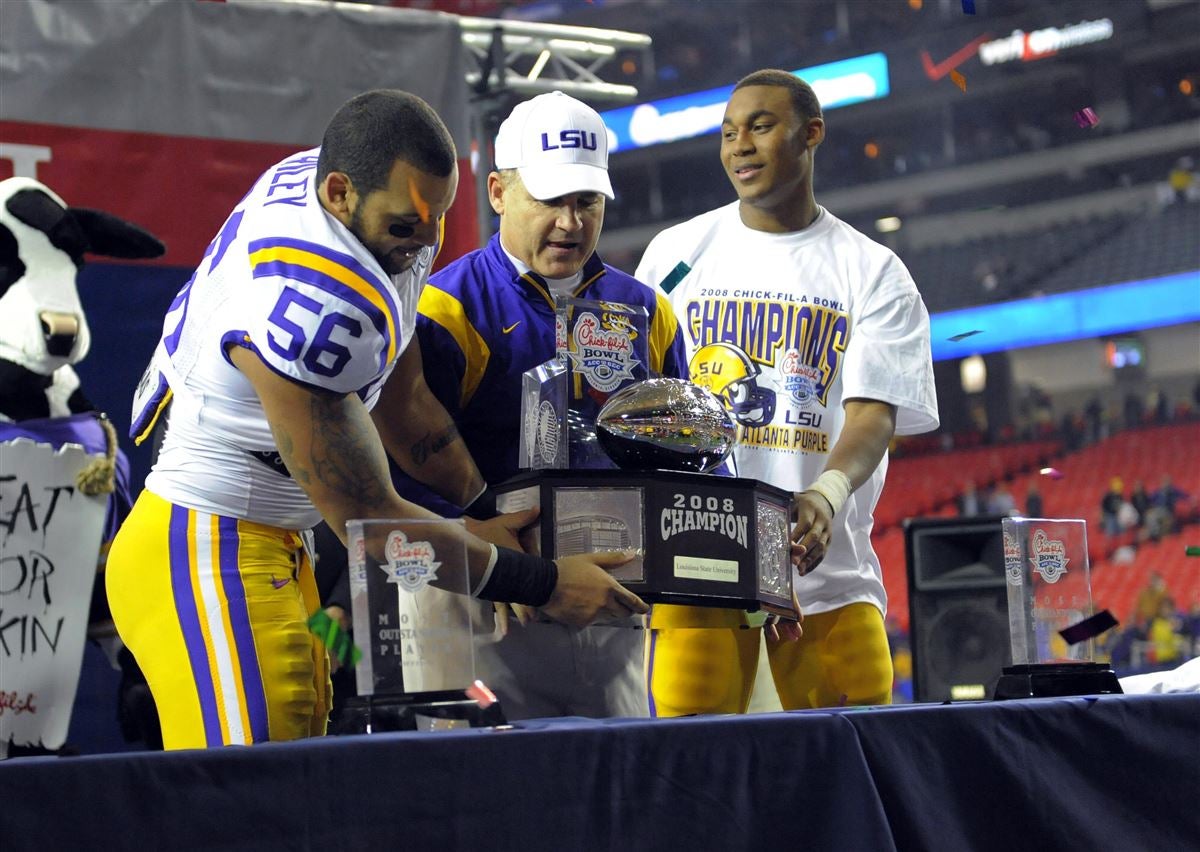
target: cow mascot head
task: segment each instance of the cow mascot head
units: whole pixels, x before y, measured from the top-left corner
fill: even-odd
[[[79,380],[71,366],[87,356],[91,338],[76,287],[76,279],[87,253],[126,259],[151,258],[163,255],[164,245],[148,232],[109,213],[70,207],[46,186],[30,178],[14,177],[0,182],[0,419],[11,421],[63,417],[96,409],[81,392]],[[109,441],[108,464],[97,464],[79,485],[86,492],[111,491],[112,460],[116,450],[115,434],[103,419]]]
[[[129,463],[118,450],[115,429],[85,397],[73,367],[87,355],[91,338],[75,284],[86,253],[126,259],[158,257],[165,246],[149,232],[104,212],[69,207],[53,191],[33,179],[18,177],[0,181],[0,442],[6,445],[4,465],[20,466],[22,440],[55,452],[68,445],[79,445],[90,458],[76,474],[74,486],[80,493],[107,500],[100,554],[82,568],[83,576],[94,576],[91,564],[102,571],[107,547],[130,506]],[[152,702],[131,656],[120,645],[108,613],[102,582],[95,582],[89,595],[72,584],[73,594],[55,596],[59,607],[65,597],[87,617],[88,633],[123,671],[117,715],[129,740],[129,718],[149,717],[157,729]],[[0,757],[11,746],[14,753],[44,753],[58,748],[57,733],[52,741],[7,737],[0,745]],[[33,504],[19,495],[7,506],[15,519],[6,528],[5,541],[17,553],[25,541],[15,530],[21,507]],[[45,538],[50,524],[45,515],[24,525]],[[61,562],[49,570],[72,578],[80,575]],[[71,499],[63,499],[56,511],[69,519]],[[24,683],[45,685],[34,670],[33,674]],[[38,483],[23,480],[34,493]],[[142,709],[127,710],[140,700]],[[36,519],[32,507],[27,517]]]

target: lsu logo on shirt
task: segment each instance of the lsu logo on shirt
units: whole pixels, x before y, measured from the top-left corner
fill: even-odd
[[[739,347],[723,343],[713,343],[702,347],[696,351],[689,364],[690,377],[694,383],[709,390],[723,400],[737,423],[744,426],[761,426],[770,423],[774,416],[777,395],[770,389],[759,385],[758,380],[761,370]]]
[[[740,348],[754,363],[776,367],[783,373],[789,370],[793,380],[788,388],[799,403],[799,397],[825,405],[829,389],[837,375],[849,339],[849,317],[843,311],[821,305],[772,301],[727,299],[690,300],[686,306],[687,329],[694,344],[699,347],[714,343],[725,343]]]
[[[808,304],[806,297],[798,303],[743,299],[713,299],[689,301],[685,308],[688,332],[697,346],[689,366],[692,380],[720,396],[742,429],[740,440],[744,445],[803,452],[829,452],[829,434],[820,428],[825,415],[814,407],[824,408],[848,343],[849,317],[835,305]],[[774,426],[780,393],[786,400],[783,425]],[[774,388],[760,365],[775,369]]]

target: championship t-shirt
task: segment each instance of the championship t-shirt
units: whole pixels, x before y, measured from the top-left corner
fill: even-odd
[[[750,229],[741,222],[737,201],[659,233],[648,247],[635,276],[666,291],[683,329],[692,379],[722,397],[739,425],[739,442],[733,454],[736,473],[794,491],[806,489],[822,472],[843,428],[845,400],[858,398],[888,402],[897,407],[897,434],[917,434],[938,426],[927,312],[910,274],[896,255],[822,209],[813,223],[802,231],[777,234]],[[884,610],[886,602],[879,563],[870,543],[872,513],[882,489],[887,467],[886,456],[868,480],[856,490],[835,518],[831,546],[819,568],[797,581],[797,593],[805,612],[823,612],[864,600]]]

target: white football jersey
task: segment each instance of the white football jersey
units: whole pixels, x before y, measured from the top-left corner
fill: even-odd
[[[229,360],[227,345],[253,349],[272,370],[301,385],[341,393],[357,393],[371,409],[398,356],[413,336],[416,303],[436,253],[436,246],[423,249],[411,270],[390,277],[357,238],[319,204],[315,177],[319,148],[292,155],[266,172],[232,212],[191,279],[177,295],[166,316],[162,338],[135,397],[132,435],[140,441],[148,435],[158,414],[170,400],[169,429],[145,487],[165,499],[188,508],[291,529],[311,528],[321,517],[298,484],[251,454],[275,452],[276,446],[260,402],[250,382]]]
[[[896,255],[822,209],[813,224],[799,232],[776,234],[749,229],[741,222],[737,201],[663,231],[650,242],[635,277],[666,292],[684,330],[692,379],[722,397],[740,426],[734,458],[737,475],[761,480],[793,492],[805,489],[822,473],[844,423],[843,401],[858,398],[889,402],[897,407],[897,434],[916,434],[937,428],[938,420],[927,312],[910,274]],[[835,519],[830,549],[818,569],[797,581],[797,592],[804,611],[818,613],[865,600],[885,611],[886,601],[878,559],[870,544],[873,511],[883,487],[887,466],[886,456],[868,480],[852,494]]]

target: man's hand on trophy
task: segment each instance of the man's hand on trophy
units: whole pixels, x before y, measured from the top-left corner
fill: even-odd
[[[640,598],[618,583],[608,572],[632,560],[636,554],[628,551],[620,552],[600,552],[566,557],[555,560],[558,567],[558,581],[549,600],[540,610],[555,621],[582,628],[602,616],[621,617],[648,612],[649,608]]]
[[[803,634],[802,624],[803,616],[797,597],[793,589],[792,596],[793,607],[798,615],[797,621],[773,615],[768,616],[764,626],[766,638],[771,642],[794,641],[800,639]]]
[[[496,628],[500,638],[506,636],[510,626],[510,615],[515,617],[519,624],[523,627],[536,620],[538,609],[520,604],[513,604],[501,602],[494,602]]]
[[[533,521],[519,531],[517,538],[523,552],[530,553],[540,553],[540,543],[539,539],[540,525],[536,516]]]
[[[537,521],[540,508],[534,507],[521,511],[501,514],[487,520],[481,521],[467,517],[463,518],[469,532],[490,543],[523,552],[528,552],[523,545],[525,537],[521,532]]]
[[[832,535],[832,507],[823,495],[814,491],[806,491],[795,494],[793,504],[793,514],[795,521],[791,537],[792,543],[792,561],[802,576],[815,569],[824,558]]]
[[[477,536],[491,543],[527,553],[535,552],[536,523],[541,510],[536,506],[526,510],[502,514],[485,521],[464,517],[468,530]],[[494,614],[496,629],[500,637],[505,637],[510,626],[510,614],[515,616],[520,625],[524,626],[536,620],[538,610],[524,605],[494,602]]]

